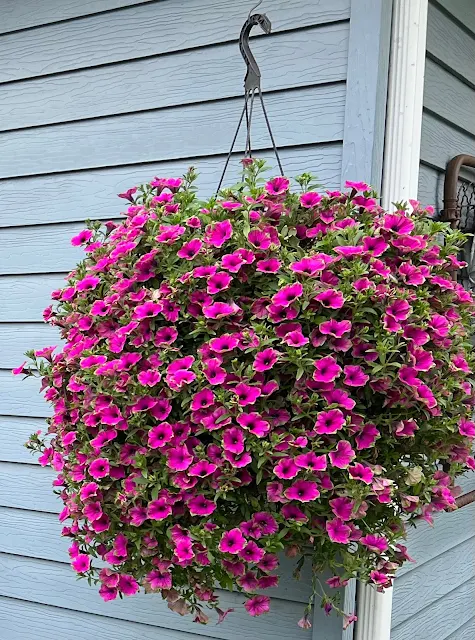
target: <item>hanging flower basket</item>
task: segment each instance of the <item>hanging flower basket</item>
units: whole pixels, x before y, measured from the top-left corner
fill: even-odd
[[[347,183],[347,192],[315,192],[308,174],[298,178],[295,189],[285,177],[261,181],[262,161],[245,160],[245,181],[204,205],[195,197],[193,169],[182,179],[158,179],[120,195],[130,201],[123,223],[91,224],[71,241],[84,246],[87,257],[68,277],[66,287],[53,293],[54,305],[45,310],[44,319],[59,329],[66,344],[58,354],[53,347],[30,353],[34,367],[20,366],[15,373],[41,376],[46,399],[55,407],[46,437],[35,433],[27,445],[59,473],[55,484],[64,503],[62,534],[71,538],[71,565],[80,575],[98,583],[104,601],[143,590],[161,593],[171,609],[206,623],[206,606],[224,617],[215,593],[216,585],[245,593],[245,609],[254,616],[268,612],[271,600],[264,593],[278,584],[279,554],[303,555],[315,574],[331,569],[327,595],[313,582],[327,612],[339,606],[330,593],[355,576],[383,588],[389,586],[397,568],[409,559],[401,539],[409,522],[455,507],[454,477],[475,466],[470,450],[475,428],[471,419],[474,398],[470,330],[475,308],[472,296],[452,279],[464,235],[435,220],[415,202],[390,214],[381,209],[366,183]],[[308,628],[311,600],[299,625]],[[94,567],[96,556],[107,562],[107,569]]]

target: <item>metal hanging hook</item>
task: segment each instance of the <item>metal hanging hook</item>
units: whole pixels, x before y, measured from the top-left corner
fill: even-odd
[[[246,116],[246,131],[247,129],[244,157],[251,157],[251,129],[254,100],[256,93],[258,93],[266,123],[281,175],[284,173],[264,103],[261,87],[261,73],[256,60],[251,51],[249,41],[251,31],[254,26],[259,26],[266,34],[270,34],[272,27],[271,22],[265,14],[251,14],[251,12],[261,4],[263,0],[260,0],[256,6],[252,9],[248,17],[241,30],[239,41],[239,46],[241,54],[246,64],[246,73],[244,83],[244,105],[225,165],[219,183],[217,190],[219,192],[235,145],[244,116]]]
[[[261,74],[257,63],[251,51],[249,41],[251,29],[255,26],[260,26],[266,34],[271,33],[272,26],[268,17],[264,14],[253,14],[248,17],[241,30],[239,41],[239,46],[241,54],[246,64],[247,69],[244,84],[246,92],[258,89],[260,89],[260,84]]]

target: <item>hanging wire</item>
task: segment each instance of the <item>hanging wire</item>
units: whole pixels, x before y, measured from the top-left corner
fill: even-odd
[[[251,8],[248,14],[248,19],[250,18],[252,13],[262,4],[263,0],[259,0],[259,1],[255,6]]]
[[[224,166],[219,182],[216,194],[220,191],[239,133],[244,117],[246,118],[246,136],[244,157],[252,157],[251,127],[255,95],[258,93],[268,131],[281,175],[284,173],[277,147],[265,106],[261,86],[261,73],[256,61],[250,49],[249,38],[253,26],[260,26],[267,35],[271,32],[271,22],[265,14],[250,14],[263,2],[260,0],[250,12],[248,18],[242,28],[239,41],[240,50],[247,67],[244,84],[244,106]]]

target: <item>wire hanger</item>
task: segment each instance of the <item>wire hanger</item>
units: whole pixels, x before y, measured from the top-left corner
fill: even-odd
[[[284,175],[283,169],[264,103],[261,87],[261,73],[258,65],[251,51],[249,41],[251,29],[255,26],[260,26],[263,31],[268,35],[271,31],[271,23],[268,17],[264,14],[252,14],[252,11],[259,7],[263,0],[260,0],[250,11],[248,17],[241,30],[239,41],[239,48],[247,68],[244,83],[244,106],[231,145],[218,186],[217,193],[221,188],[224,178],[244,117],[246,118],[246,139],[244,157],[251,157],[252,150],[251,141],[251,130],[254,100],[256,94],[259,96],[268,132],[270,137],[281,175]]]

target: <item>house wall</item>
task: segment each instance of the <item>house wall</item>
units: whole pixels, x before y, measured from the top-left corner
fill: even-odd
[[[391,640],[472,640],[475,636],[475,503],[453,513],[445,513],[436,517],[433,529],[424,523],[409,532],[408,541],[409,552],[417,560],[417,564],[409,564],[399,573],[395,583],[394,593]],[[475,155],[475,6],[472,0],[439,0],[429,2],[429,7],[419,190],[419,198],[425,204],[432,204],[439,213],[443,206],[443,183],[446,164],[454,156],[463,153]],[[475,473],[461,481],[464,492],[475,489]]]
[[[30,433],[43,428],[48,412],[35,381],[13,378],[10,369],[22,362],[25,349],[58,343],[55,332],[40,322],[51,291],[61,285],[65,274],[81,256],[68,242],[87,220],[116,218],[122,207],[115,194],[155,175],[181,175],[191,163],[199,166],[201,194],[214,193],[240,110],[244,69],[236,38],[252,2],[207,0],[0,0],[0,351],[0,619],[2,640],[40,640],[89,639],[92,634],[108,639],[198,640],[202,638],[304,639],[335,640],[342,637],[341,620],[316,611],[313,631],[295,627],[309,594],[309,576],[296,584],[288,571],[274,597],[273,616],[255,620],[244,614],[241,596],[223,595],[223,604],[237,609],[222,626],[200,627],[170,612],[157,597],[141,597],[105,604],[84,581],[77,582],[67,562],[66,543],[60,539],[57,515],[61,507],[51,491],[52,473],[40,467],[22,446]],[[311,0],[274,0],[268,7],[273,23],[273,35],[254,39],[253,48],[262,70],[270,118],[287,175],[312,170],[327,187],[338,187],[345,178],[380,181],[390,3],[371,0]],[[261,119],[257,116],[252,140],[259,156],[268,157],[270,144]]]
[[[424,106],[422,131],[419,197],[423,203],[433,205],[439,212],[443,207],[443,184],[446,165],[451,158],[462,153],[475,155],[475,8],[473,0],[430,0],[429,7],[424,95]]]

